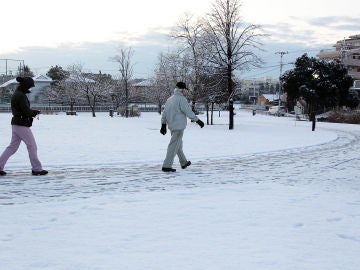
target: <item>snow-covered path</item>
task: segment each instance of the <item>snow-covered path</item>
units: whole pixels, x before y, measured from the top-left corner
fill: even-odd
[[[21,163],[27,159],[21,151],[9,166],[9,177],[0,178],[0,269],[13,270],[37,270],[41,269],[62,270],[115,270],[119,269],[134,270],[196,270],[200,269],[295,270],[313,269],[320,270],[357,270],[360,263],[359,251],[360,247],[360,183],[358,179],[360,171],[360,128],[356,126],[319,123],[316,132],[310,132],[308,123],[289,124],[285,118],[247,118],[238,114],[243,123],[234,140],[241,139],[240,143],[224,149],[206,149],[208,156],[204,157],[204,146],[199,138],[185,139],[187,148],[193,158],[193,165],[185,170],[178,169],[177,173],[163,173],[160,169],[162,156],[151,162],[152,155],[145,154],[139,158],[131,151],[127,152],[130,162],[100,156],[105,161],[93,163],[88,159],[70,165],[58,164],[59,156],[68,160],[68,151],[75,146],[52,146],[55,151],[47,156],[50,161],[50,174],[44,177],[32,177]],[[155,154],[164,153],[168,138],[160,137],[161,141],[157,146],[158,126],[145,135],[154,143],[148,148],[159,148]],[[92,143],[98,153],[108,144],[86,138],[84,144]],[[217,141],[217,127],[211,127],[206,135],[206,141]],[[246,144],[258,142],[265,151],[247,151]],[[201,133],[198,127],[189,126],[187,132],[193,136]],[[143,136],[148,125],[144,124],[141,131]],[[280,141],[284,144],[275,147],[271,145]],[[135,150],[138,141],[128,147]],[[148,153],[146,145],[142,145],[144,153]],[[301,141],[308,135],[310,142]],[[46,141],[47,134],[38,141]],[[290,136],[294,142],[285,141]],[[319,135],[327,138],[318,140]],[[234,137],[228,136],[228,143]],[[120,145],[126,152],[126,145]]]
[[[337,140],[314,146],[240,156],[229,156],[217,159],[212,158],[199,161],[192,165],[190,170],[185,170],[171,174],[161,172],[158,166],[151,166],[144,164],[137,168],[135,164],[129,164],[126,168],[121,164],[98,164],[97,168],[52,168],[51,173],[45,177],[36,177],[29,175],[28,171],[23,171],[8,179],[3,179],[0,184],[2,191],[0,204],[11,204],[35,200],[44,201],[62,199],[87,198],[94,194],[108,191],[127,192],[133,192],[163,190],[173,189],[177,187],[186,188],[224,184],[268,182],[275,182],[285,184],[294,184],[298,182],[303,184],[316,182],[334,188],[345,181],[352,183],[351,187],[360,190],[360,182],[356,181],[360,173],[360,135],[355,132],[347,131],[333,130],[337,135]],[[219,177],[210,177],[216,175]]]

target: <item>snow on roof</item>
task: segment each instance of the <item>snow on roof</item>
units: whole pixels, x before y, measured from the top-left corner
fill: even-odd
[[[263,96],[268,100],[270,101],[268,102],[271,102],[275,100],[278,100],[279,98],[278,94],[265,94],[261,95]]]
[[[39,75],[33,77],[33,78],[35,82],[40,82],[38,81],[47,82],[52,82],[52,79],[49,77],[45,75],[41,74]]]
[[[6,87],[13,84],[18,84],[18,83],[15,78],[13,79],[12,79],[6,82],[1,85],[0,84],[0,89],[2,87]]]
[[[78,78],[72,74],[70,74],[70,75],[66,80],[66,82],[78,82],[79,80],[79,78]],[[85,82],[89,82],[93,83],[96,82],[92,79],[86,78],[87,77],[83,77],[82,76],[81,81]]]
[[[152,79],[146,79],[148,80],[144,80],[140,82],[133,84],[133,86],[138,87],[149,87],[154,85],[154,83]]]
[[[32,77],[35,83],[38,82],[50,82],[48,83],[52,82],[52,79],[45,75],[39,74],[41,75],[39,75]],[[17,83],[16,78],[14,78],[6,82],[1,85],[0,84],[0,88],[2,87],[6,87],[10,85],[18,84],[18,81]]]

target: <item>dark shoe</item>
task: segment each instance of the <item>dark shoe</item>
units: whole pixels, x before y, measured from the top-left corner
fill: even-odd
[[[162,170],[162,171],[167,172],[175,172],[176,170],[177,169],[163,167]]]
[[[192,162],[188,161],[183,165],[182,164],[181,168],[184,169],[192,164],[190,163]]]
[[[1,170],[0,172],[0,176],[5,176],[7,173],[5,171]]]
[[[32,175],[36,175],[36,176],[40,175],[44,175],[48,174],[48,171],[44,170],[38,171],[33,171],[32,169]]]

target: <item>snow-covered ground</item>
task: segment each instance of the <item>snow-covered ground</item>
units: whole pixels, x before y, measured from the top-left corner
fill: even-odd
[[[266,116],[237,110],[234,130],[228,131],[227,112],[215,113],[215,126],[206,126],[202,129],[190,121],[184,137],[184,151],[193,164],[183,171],[175,160],[176,173],[162,173],[161,167],[170,135],[163,136],[159,133],[161,117],[155,113],[142,113],[140,118],[109,117],[108,113],[98,113],[95,119],[88,113],[82,113],[77,116],[55,115],[40,115],[32,129],[37,140],[40,160],[50,172],[48,176],[32,176],[25,145],[6,164],[7,176],[0,178],[0,269],[9,270],[49,269],[54,270],[110,270],[114,269],[139,270],[191,270],[195,269],[220,270],[308,269],[323,270],[358,270],[360,263],[360,180],[360,126],[325,123],[317,123],[316,132],[311,132],[311,122],[297,122],[289,118]],[[9,144],[11,132],[10,114],[0,114],[0,152]]]

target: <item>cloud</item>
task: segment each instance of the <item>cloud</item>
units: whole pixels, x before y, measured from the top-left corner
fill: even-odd
[[[360,18],[356,17],[335,16],[326,16],[328,17],[324,17],[312,18],[307,21],[311,25],[317,26],[319,27],[323,27],[335,29],[350,30],[359,31]]]
[[[53,47],[34,46],[22,47],[12,53],[4,55],[0,54],[0,58],[14,59],[23,60],[26,65],[37,74],[45,74],[53,66],[61,66],[65,69],[72,64],[82,64],[84,71],[92,72],[96,73],[100,71],[114,75],[118,74],[118,64],[110,59],[119,54],[120,48],[126,48],[131,47],[134,52],[132,60],[135,76],[146,78],[152,75],[159,53],[167,50],[172,46],[172,42],[164,32],[167,29],[163,28],[143,35],[131,36],[123,31],[121,39],[104,42],[63,43]],[[18,61],[8,62],[8,73],[16,73],[19,65]],[[5,74],[5,62],[0,60],[0,74]]]
[[[160,53],[171,50],[175,46],[173,41],[169,38],[170,26],[148,28],[148,32],[117,31],[115,37],[106,41],[78,42],[65,42],[51,46],[23,46],[11,53],[0,53],[0,58],[24,60],[25,64],[38,74],[47,72],[52,66],[59,65],[64,68],[75,63],[81,63],[85,71],[108,73],[114,75],[118,74],[118,64],[110,60],[119,53],[119,47],[130,47],[135,51],[132,60],[134,67],[134,76],[138,78],[146,78],[152,75]],[[289,53],[283,56],[284,64],[284,71],[291,67],[296,58],[307,52],[309,56],[315,56],[321,49],[332,49],[335,43],[345,37],[358,34],[360,19],[341,16],[328,16],[312,18],[310,17],[290,16],[280,22],[262,24],[263,31],[270,36],[262,40],[264,52],[258,52],[265,62],[264,67],[243,73],[242,76],[249,77],[268,76],[278,78],[280,70],[280,59],[276,52],[285,50]],[[7,67],[16,73],[19,62],[13,61]],[[0,75],[5,73],[5,62],[0,60]]]

